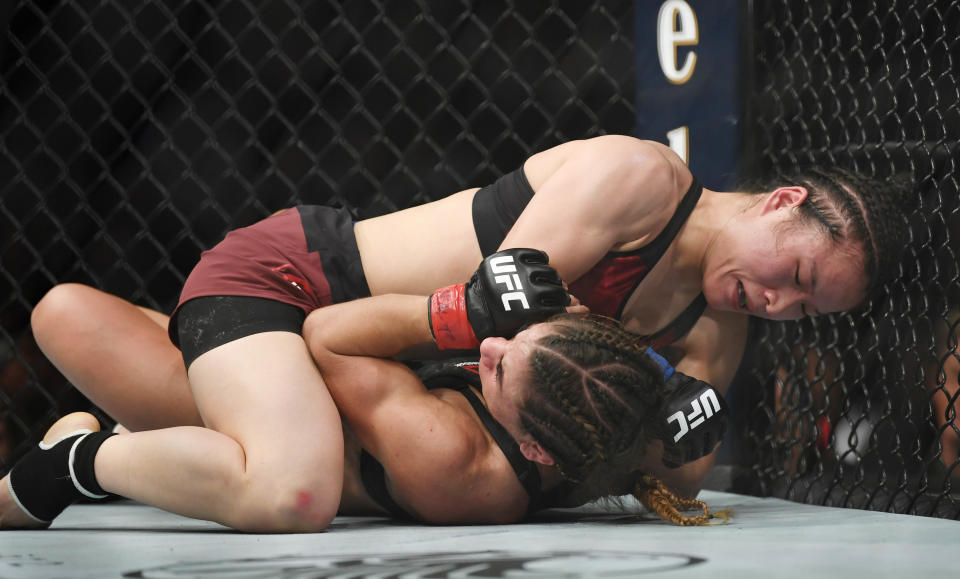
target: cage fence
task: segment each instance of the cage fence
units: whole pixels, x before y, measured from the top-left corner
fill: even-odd
[[[29,332],[30,309],[54,283],[82,282],[164,312],[172,309],[184,278],[203,249],[216,243],[226,232],[298,202],[346,206],[363,218],[441,197],[516,168],[530,152],[564,141],[608,132],[629,133],[633,124],[631,36],[620,27],[632,9],[628,2],[598,4],[556,3],[543,7],[490,2],[266,1],[212,2],[169,0],[130,2],[21,2],[8,11],[2,54],[0,193],[0,249],[3,385],[0,402],[4,428],[2,464],[7,467],[58,415],[85,403],[41,356]]]
[[[0,11],[5,33],[0,49],[0,405],[0,473],[5,472],[57,416],[90,406],[42,356],[29,329],[31,307],[56,283],[79,281],[163,312],[172,309],[183,280],[202,251],[230,231],[297,202],[346,206],[360,219],[429,201],[467,187],[482,185],[519,166],[528,155],[564,141],[635,130],[633,2],[544,2],[249,0],[216,3],[193,0],[37,0],[8,3]],[[851,314],[793,323],[753,322],[752,343],[730,397],[736,400],[732,461],[750,473],[746,491],[807,502],[957,518],[959,432],[955,423],[958,389],[957,184],[955,166],[960,95],[953,72],[960,26],[960,1],[832,1],[812,3],[771,0],[751,3],[751,82],[744,117],[750,173],[765,174],[803,165],[838,165],[882,177],[905,173],[915,176],[918,194],[908,213],[914,235],[898,281],[888,285],[888,297]]]
[[[761,492],[812,503],[957,518],[957,393],[957,182],[954,152],[958,135],[958,89],[954,65],[960,47],[951,31],[960,23],[960,6],[955,2],[884,1],[800,3],[785,0],[755,3],[754,42],[758,52],[754,64],[755,86],[750,98],[755,171],[768,174],[799,166],[841,166],[882,178],[912,175],[917,196],[903,206],[912,237],[896,281],[887,285],[887,296],[852,314],[827,316],[814,322],[774,323],[757,321],[751,370],[754,404],[745,441],[755,452],[752,468]]]

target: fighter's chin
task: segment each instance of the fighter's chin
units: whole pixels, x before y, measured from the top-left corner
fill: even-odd
[[[735,304],[730,302],[726,295],[722,292],[717,291],[715,287],[704,287],[702,291],[707,304],[711,309],[719,311],[739,311]]]

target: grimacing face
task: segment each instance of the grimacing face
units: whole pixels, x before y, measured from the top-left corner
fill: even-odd
[[[517,439],[523,432],[519,411],[527,386],[529,370],[530,341],[528,339],[530,328],[519,333],[511,340],[500,338],[487,338],[481,343],[480,352],[481,356],[479,369],[484,400],[491,415]]]
[[[719,236],[705,263],[703,289],[709,305],[714,309],[738,312],[774,320],[787,320],[852,309],[864,301],[867,282],[864,266],[864,255],[860,243],[850,240],[834,241],[815,224],[798,222],[792,209],[796,204],[775,199],[733,221]]]
[[[509,340],[502,338],[487,338],[481,343],[480,352],[481,356],[479,370],[483,395],[488,411],[511,435],[517,442],[521,451],[527,459],[547,465],[555,464],[553,459],[523,427],[519,412],[529,385],[530,366],[529,361],[537,340],[550,331],[549,323],[540,323],[525,329]]]

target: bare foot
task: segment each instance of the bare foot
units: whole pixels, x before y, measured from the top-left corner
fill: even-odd
[[[37,529],[46,528],[50,523],[37,521],[20,509],[9,490],[9,473],[0,480],[0,529]],[[93,415],[83,412],[77,412],[64,416],[52,425],[43,438],[43,444],[52,445],[61,439],[79,430],[99,431],[100,427],[98,421]]]

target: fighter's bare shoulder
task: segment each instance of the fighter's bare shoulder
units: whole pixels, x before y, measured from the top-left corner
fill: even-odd
[[[594,189],[594,202],[603,207],[614,224],[619,223],[625,232],[619,241],[641,240],[657,232],[672,216],[678,203],[691,184],[693,177],[681,158],[668,147],[656,142],[620,135],[607,135],[578,142],[577,162],[583,170],[591,173],[594,179],[603,184]]]
[[[624,135],[604,135],[591,138],[566,142],[532,156],[525,167],[530,174],[531,165],[538,166],[544,164],[546,171],[532,171],[549,174],[557,165],[578,162],[588,166],[599,172],[627,172],[641,174],[648,173],[652,174],[661,173],[665,176],[690,177],[690,173],[683,161],[672,149],[660,143]],[[537,184],[532,182],[535,189]]]

